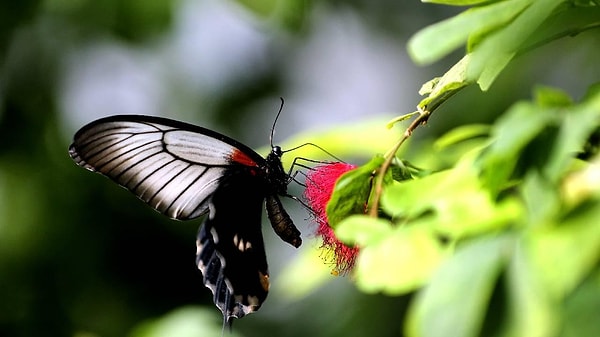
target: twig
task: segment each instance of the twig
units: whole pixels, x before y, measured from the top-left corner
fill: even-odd
[[[417,127],[426,123],[432,113],[428,110],[423,110],[419,109],[420,114],[408,127],[401,138],[385,156],[385,160],[376,172],[376,180],[373,198],[370,204],[369,216],[373,217],[377,217],[378,213],[379,203],[382,194],[384,177],[401,145],[409,138]]]

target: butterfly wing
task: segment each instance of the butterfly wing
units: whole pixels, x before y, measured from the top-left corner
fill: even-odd
[[[204,276],[204,284],[213,291],[215,305],[222,311],[226,322],[233,318],[240,318],[259,309],[267,295],[269,287],[269,276],[261,229],[261,218],[264,186],[247,171],[231,171],[213,195],[209,204],[210,213],[199,233],[197,241],[197,263]]]
[[[262,203],[266,196],[273,194],[273,187],[268,186],[272,181],[267,178],[268,170],[278,172],[280,176],[276,181],[281,184],[287,183],[279,159],[271,165],[251,149],[232,139],[210,130],[189,124],[157,117],[141,116],[113,116],[90,123],[77,132],[69,151],[74,161],[81,166],[104,175],[131,191],[151,206],[170,217],[182,220],[195,218],[206,212],[210,212],[200,230],[197,241],[197,263],[204,276],[204,283],[213,293],[215,303],[228,322],[232,318],[239,318],[258,309],[266,298],[269,287],[269,276],[261,229]],[[287,228],[293,224],[278,202],[268,208],[270,217],[275,217],[280,228]],[[299,234],[286,232],[285,237],[295,246],[299,245]]]
[[[103,174],[129,190],[158,211],[172,218],[183,220],[195,218],[207,211],[210,197],[217,189],[221,179],[230,167],[241,167],[251,171],[264,165],[264,159],[244,145],[232,139],[208,129],[185,123],[157,117],[123,115],[125,116],[113,116],[92,122],[76,133],[74,141],[69,150],[70,155],[77,164],[90,170]]]

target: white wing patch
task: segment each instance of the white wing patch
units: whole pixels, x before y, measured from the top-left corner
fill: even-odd
[[[70,146],[70,155],[80,166],[106,175],[134,193],[140,198],[159,211],[170,217],[178,219],[190,219],[200,216],[208,210],[208,200],[215,191],[224,172],[232,163],[232,157],[239,149],[228,143],[209,135],[186,130],[152,121],[132,121],[108,119],[104,121],[94,122],[76,134],[74,143]]]
[[[188,131],[178,130],[166,132],[164,138],[165,149],[169,152],[178,157],[194,162],[200,162],[209,165],[225,165],[229,162],[222,159],[229,159],[233,151],[232,146],[208,136]]]

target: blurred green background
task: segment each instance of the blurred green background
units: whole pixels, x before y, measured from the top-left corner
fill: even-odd
[[[459,58],[461,53],[424,69],[412,64],[405,51],[406,39],[425,26],[458,13],[456,8],[422,4],[417,1],[235,1],[89,0],[3,1],[0,5],[0,336],[129,336],[192,335],[220,335],[222,320],[194,264],[196,231],[202,219],[185,223],[168,220],[110,181],[75,166],[66,151],[74,132],[89,121],[111,114],[149,114],[184,120],[223,132],[255,148],[268,144],[268,134],[282,96],[286,103],[276,131],[276,142],[289,147],[286,139],[303,132],[315,136],[302,141],[319,141],[319,134],[345,126],[386,119],[412,111],[419,100],[417,92],[421,84],[442,73]],[[232,336],[399,336],[400,326],[409,298],[362,294],[355,290],[349,277],[332,277],[325,265],[323,275],[299,275],[290,270],[319,246],[311,237],[308,216],[296,203],[286,202],[306,241],[298,252],[273,237],[270,229],[264,230],[274,289],[259,313],[235,322]],[[532,84],[556,85],[579,98],[589,84],[600,79],[600,42],[596,32],[562,40],[519,58],[486,94],[469,87],[441,108],[416,137],[424,140],[465,122],[489,122],[517,99],[530,97]],[[359,161],[371,155],[355,153],[351,141],[337,146],[319,143],[343,158]],[[286,288],[285,277],[296,277],[320,284],[299,295],[286,295],[298,289]],[[389,131],[390,137],[371,134],[384,151],[400,131]],[[180,322],[170,331],[166,322]],[[296,186],[291,192],[300,196],[301,190]],[[321,263],[318,257],[308,261]]]

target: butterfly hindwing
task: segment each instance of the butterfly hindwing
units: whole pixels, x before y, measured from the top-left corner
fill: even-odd
[[[269,285],[269,275],[261,230],[261,218],[264,186],[250,172],[243,170],[235,172],[228,172],[213,195],[209,204],[210,212],[199,233],[197,243],[197,263],[204,276],[204,284],[213,291],[215,305],[223,312],[225,319],[239,318],[258,309],[267,296]]]

